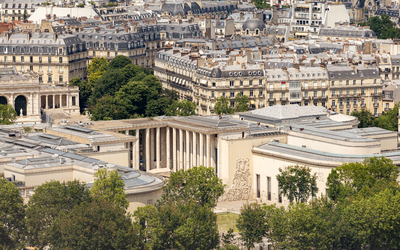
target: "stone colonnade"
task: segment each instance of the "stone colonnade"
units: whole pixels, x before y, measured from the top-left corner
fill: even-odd
[[[76,106],[78,101],[77,97],[69,94],[49,94],[43,95],[42,93],[41,98],[41,108],[46,109],[54,109],[64,107],[68,109],[72,106]]]
[[[125,130],[125,134],[129,134],[130,131],[134,131],[134,135],[138,141],[132,144],[132,168],[139,169],[146,171],[156,170],[165,171],[177,171],[181,169],[186,170],[195,166],[201,166],[214,167],[216,155],[214,142],[215,135],[206,134],[177,128],[167,127],[158,127],[154,128],[148,128],[132,130]]]

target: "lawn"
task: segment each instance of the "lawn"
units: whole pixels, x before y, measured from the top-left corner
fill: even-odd
[[[218,230],[220,231],[222,230],[227,231],[231,228],[235,231],[233,232],[238,232],[237,228],[236,227],[236,221],[239,216],[239,214],[231,213],[219,213],[221,214],[217,214],[217,222]]]

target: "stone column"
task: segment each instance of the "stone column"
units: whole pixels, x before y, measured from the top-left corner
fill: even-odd
[[[170,159],[170,131],[169,127],[166,127],[166,168],[169,169],[171,168]]]
[[[146,130],[146,148],[145,152],[146,162],[146,171],[148,172],[150,169],[150,130],[148,127]]]
[[[208,133],[206,136],[207,141],[206,152],[206,164],[204,164],[208,167],[210,167],[210,146],[211,148],[210,141],[210,136]]]
[[[53,103],[51,104],[53,104],[52,108],[55,109],[55,95],[53,93],[52,97],[53,95]]]
[[[150,130],[150,169],[154,169],[155,165],[154,163],[155,157],[155,130],[156,129],[152,128]]]
[[[59,97],[60,101],[60,109],[62,106],[62,94],[60,94],[60,99]]]
[[[46,96],[46,104],[45,108],[48,109],[49,108],[48,101],[49,96],[47,94]]]
[[[199,164],[202,166],[205,166],[204,161],[204,144],[203,139],[204,141],[204,135],[201,133],[199,133],[200,149],[199,162],[200,160]]]
[[[175,171],[179,170],[177,168],[177,146],[176,129],[174,128],[172,128],[173,136],[173,142],[172,140],[173,146],[172,154],[173,164],[173,170]]]
[[[160,167],[161,158],[160,149],[161,145],[160,144],[161,137],[160,139],[160,127],[157,127],[156,130],[156,168],[159,169]]]
[[[14,93],[11,93],[10,102],[14,109],[15,109],[15,102],[14,97]]]
[[[186,130],[186,157],[185,161],[186,159],[186,163],[185,170],[186,170],[190,168],[190,137],[189,132],[190,131]]]
[[[136,129],[135,136],[137,140],[136,142],[135,151],[135,160],[134,165],[135,169],[139,169],[140,167],[140,129]]]
[[[196,138],[197,140],[196,136],[196,132],[193,132],[192,135],[193,139],[192,140],[192,167],[198,166],[197,165],[197,147]]]
[[[27,113],[27,117],[28,116],[31,114],[32,116],[34,113],[34,103],[33,98],[33,94],[31,91],[30,95],[30,99],[29,101],[31,105],[30,108],[31,106],[31,111],[29,115],[28,111]],[[27,109],[28,110],[28,106]]]
[[[180,140],[179,149],[179,164],[178,168],[179,170],[183,168],[183,152],[184,154],[183,145],[183,130],[181,129],[179,129],[179,142]]]
[[[70,100],[69,99],[70,97],[68,93],[66,96],[66,103],[68,110],[70,107]]]

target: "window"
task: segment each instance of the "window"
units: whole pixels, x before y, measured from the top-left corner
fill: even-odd
[[[61,57],[59,57],[59,63],[62,63],[63,62],[63,58]]]
[[[63,70],[62,66],[59,66],[59,73],[62,73],[63,71]]]
[[[377,116],[378,115],[377,110],[377,108],[374,108],[374,115]]]
[[[75,106],[76,104],[76,97],[74,96],[72,96],[72,105]]]
[[[39,68],[39,72],[42,72],[42,66],[40,64]]]
[[[313,104],[314,106],[318,106],[316,100]]]
[[[267,177],[267,198],[270,202],[271,200],[271,177]]]
[[[314,88],[317,88],[317,82],[314,82],[314,86],[313,84]]]
[[[7,56],[4,57],[4,62],[7,62]]]
[[[226,94],[225,93],[224,91],[222,94],[222,95],[224,98]]]
[[[305,98],[308,98],[308,92],[305,92],[304,95]]]
[[[16,57],[14,56],[13,55],[12,60],[15,64],[16,60]]]
[[[348,109],[347,108],[346,114],[349,115],[350,114],[350,110]]]
[[[374,88],[374,94],[377,95],[377,88]]]
[[[350,103],[350,100],[348,99],[347,98],[346,103],[349,107]]]
[[[286,84],[281,84],[282,91],[283,90],[287,89],[286,88]]]
[[[322,97],[325,97],[325,91],[322,91],[321,95],[322,93]]]
[[[212,84],[212,87],[216,87],[216,83],[214,81]]]
[[[235,97],[234,92],[230,92],[230,97],[234,97],[234,95]]]
[[[24,72],[24,65],[21,66],[21,71]]]
[[[21,62],[24,62],[24,56],[21,56]]]
[[[313,96],[316,97],[317,97],[317,91],[314,91]]]
[[[335,100],[332,100],[332,106],[336,106],[336,104]]]
[[[346,93],[347,96],[351,95],[350,94],[350,90],[347,90]]]
[[[230,107],[232,107],[233,109],[235,102],[233,101],[230,102]]]
[[[365,104],[365,100],[363,99],[361,99],[361,105],[364,105]]]
[[[339,81],[339,86],[342,86],[342,80]]]
[[[304,102],[304,106],[308,106],[308,102]]]
[[[346,80],[346,86],[350,85],[349,84],[349,80]]]
[[[259,95],[260,97],[263,96],[263,91],[261,90],[259,90]]]
[[[270,93],[269,95],[269,99],[273,99],[273,93]]]
[[[331,81],[331,86],[334,86],[335,84],[335,82],[333,81]]]
[[[353,95],[357,95],[357,90],[353,90]]]
[[[48,57],[48,63],[51,63],[51,57]]]
[[[325,82],[321,82],[322,89],[323,88],[325,88]]]
[[[281,190],[279,186],[279,183],[278,186],[278,203],[282,203],[282,197]]]
[[[240,91],[241,96],[243,96],[243,91]]]
[[[365,84],[364,83],[364,80],[361,80],[361,85]]]
[[[301,82],[290,82],[289,85],[289,89],[301,89]]]
[[[30,70],[33,71],[33,66],[30,66]]]
[[[52,67],[50,66],[48,66],[48,72],[52,72]]]
[[[322,106],[325,107],[326,105],[325,101],[322,101]]]
[[[250,90],[250,95],[252,98],[253,94],[253,90]]]
[[[340,90],[340,96],[343,96],[343,90]]]
[[[257,174],[256,177],[256,182],[257,194],[257,198],[260,198],[260,175]]]
[[[353,85],[356,85],[356,80],[353,80]]]
[[[273,90],[273,84],[270,84],[269,87],[270,90]]]
[[[354,98],[353,103],[354,106],[357,105],[357,100],[355,99]]]
[[[52,76],[50,75],[48,75],[48,82],[51,83],[52,81]]]
[[[377,79],[374,79],[374,85],[378,84],[377,83]]]
[[[243,82],[244,81],[240,80],[240,86],[243,86]]]
[[[259,85],[262,85],[263,82],[261,81],[263,80],[259,80]]]
[[[249,80],[249,86],[252,86],[253,81],[251,80]]]
[[[284,101],[285,97],[285,93],[282,93],[281,96],[281,97]]]
[[[365,94],[364,89],[361,89],[361,95],[364,95]]]
[[[230,86],[233,87],[234,85],[234,81],[230,81]]]
[[[304,88],[307,89],[308,87],[308,82],[305,82],[304,84]]]
[[[63,81],[63,76],[61,74],[59,77],[59,82],[62,83]]]
[[[376,98],[374,98],[374,104],[377,104],[378,103],[378,99]]]
[[[42,75],[39,75],[39,82],[43,82]]]

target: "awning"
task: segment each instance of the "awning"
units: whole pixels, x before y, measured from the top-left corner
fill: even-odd
[[[176,77],[173,77],[172,81],[175,82]]]
[[[308,33],[298,32],[294,34],[296,34],[296,36],[308,36]]]
[[[255,104],[254,100],[250,100],[250,104],[253,104],[251,105]]]
[[[183,80],[182,84],[185,85],[186,80]]]

